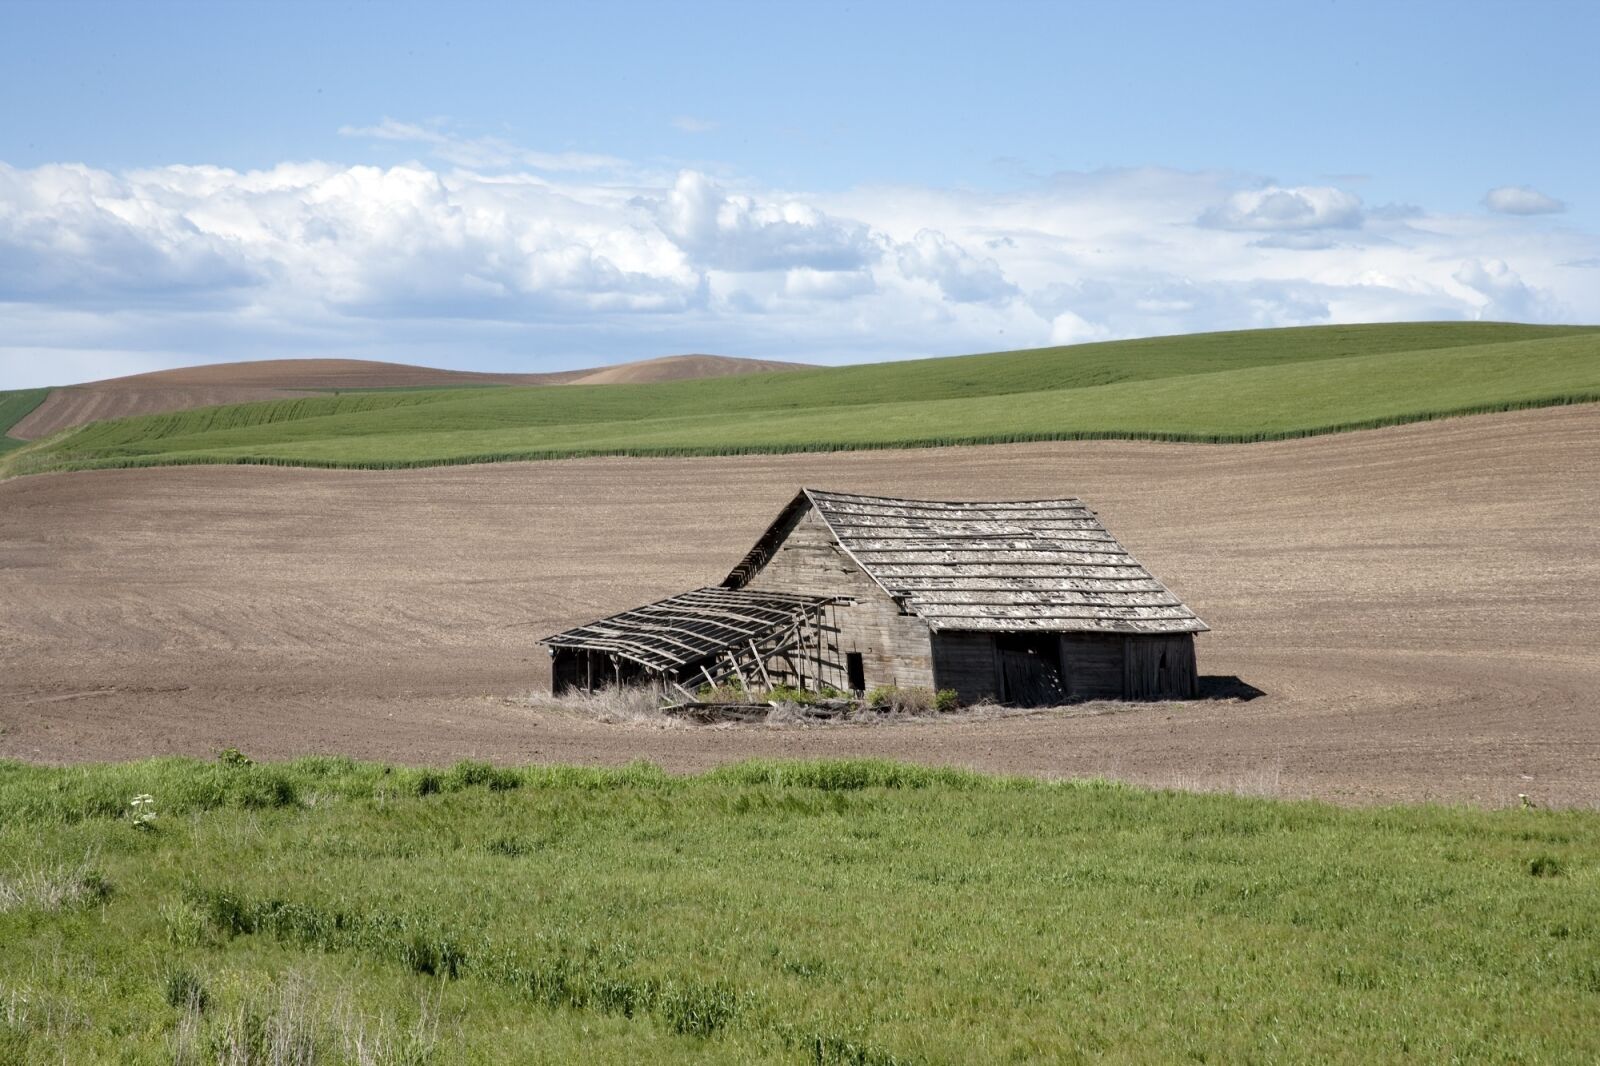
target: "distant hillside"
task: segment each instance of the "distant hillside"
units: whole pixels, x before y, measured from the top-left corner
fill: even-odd
[[[736,358],[701,354],[687,354],[630,362],[584,372],[561,383],[568,384],[635,384],[745,375],[764,372],[809,369],[808,364]]]
[[[130,418],[90,425],[0,458],[0,473],[197,463],[233,463],[382,468],[612,454],[679,455],[812,451],[1094,438],[1237,442],[1292,437],[1477,412],[1600,400],[1600,328],[1456,322],[1317,327],[1192,335],[958,357],[647,383],[351,392]]]
[[[289,359],[213,364],[152,372],[54,389],[26,415],[2,432],[18,440],[35,440],[86,423],[132,416],[317,395],[330,391],[608,383],[669,381],[795,369],[802,364],[692,354],[656,358],[611,366],[545,373],[488,373],[440,369],[388,362],[345,359]]]

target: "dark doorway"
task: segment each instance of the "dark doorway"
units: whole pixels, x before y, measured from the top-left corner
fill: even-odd
[[[1055,633],[1045,634],[998,634],[995,640],[1001,702],[1021,706],[1048,706],[1066,703],[1067,696],[1061,673],[1059,640]]]
[[[849,688],[853,692],[864,692],[866,685],[863,654],[857,652],[848,652],[846,656],[847,675]]]

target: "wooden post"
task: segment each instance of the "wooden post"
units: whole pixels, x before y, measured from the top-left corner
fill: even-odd
[[[826,607],[819,607],[813,618],[814,649],[817,667],[817,690],[820,695],[825,682],[825,672],[824,655],[825,645],[822,633],[822,618]]]
[[[749,684],[743,672],[731,651],[726,651],[725,653],[729,659],[730,663],[739,679],[742,688],[749,691]]]
[[[799,688],[803,691],[807,690],[806,655],[803,621],[795,626],[793,635],[797,652],[794,662]]]
[[[748,643],[751,649],[757,667],[762,677],[767,690],[769,693],[773,686],[770,674],[767,669],[764,660],[756,646],[754,639],[749,639]]]

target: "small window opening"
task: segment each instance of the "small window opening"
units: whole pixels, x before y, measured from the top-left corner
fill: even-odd
[[[861,692],[865,690],[866,685],[863,654],[858,652],[849,652],[846,656],[846,663],[849,688],[854,692]]]

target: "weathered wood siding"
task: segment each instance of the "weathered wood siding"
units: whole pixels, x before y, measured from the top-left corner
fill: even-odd
[[[1061,635],[1062,658],[1070,699],[1104,699],[1155,700],[1194,698],[1198,692],[1198,676],[1193,634],[1127,636],[1069,633]]]
[[[1063,671],[1070,700],[1124,699],[1125,645],[1128,638],[1115,634],[1065,633],[1061,635]]]
[[[938,632],[932,636],[933,669],[936,689],[955,689],[962,705],[997,699],[997,672],[993,634],[976,632]]]
[[[918,617],[902,612],[897,604],[837,546],[832,533],[812,507],[798,513],[772,556],[747,583],[748,589],[853,597],[854,605],[834,607],[835,631],[826,635],[830,672],[836,669],[838,674],[824,679],[843,688],[843,657],[852,651],[862,654],[868,688],[883,685],[932,687],[934,681],[929,627]]]
[[[1127,638],[1124,668],[1124,698],[1135,700],[1190,699],[1198,695],[1198,678],[1193,636],[1188,634],[1153,637]]]

